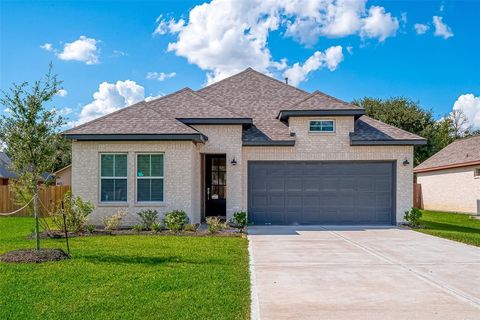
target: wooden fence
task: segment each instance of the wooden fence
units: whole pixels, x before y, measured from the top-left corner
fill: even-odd
[[[423,209],[422,192],[421,184],[414,183],[413,188],[413,206],[414,208]]]
[[[42,188],[39,192],[39,211],[42,216],[46,216],[51,212],[55,210],[56,205],[63,197],[65,193],[71,190],[71,186],[51,186]],[[12,212],[17,209],[21,208],[21,205],[17,205],[15,202],[15,196],[14,192],[10,186],[0,186],[0,213],[5,213]],[[20,211],[16,216],[22,216],[31,215],[32,213],[33,203],[31,208],[26,208]]]

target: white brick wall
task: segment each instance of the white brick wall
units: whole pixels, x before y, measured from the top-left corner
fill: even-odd
[[[452,212],[477,213],[477,199],[480,199],[480,178],[474,178],[474,169],[479,167],[471,167],[457,168],[438,171],[425,172],[421,173],[417,173],[417,183],[421,184],[424,208],[428,210],[450,211]]]
[[[413,177],[412,173],[413,155],[413,146],[385,146],[351,147],[349,143],[349,134],[353,129],[353,117],[327,117],[336,120],[336,132],[332,134],[308,133],[308,120],[318,118],[290,118],[290,130],[296,133],[296,147],[242,147],[242,129],[240,125],[196,125],[195,128],[207,136],[209,140],[204,144],[196,144],[188,142],[73,142],[73,156],[72,187],[74,193],[94,203],[96,208],[91,217],[91,223],[101,223],[102,216],[114,214],[118,208],[126,208],[130,214],[123,223],[128,224],[138,223],[135,213],[146,207],[135,202],[135,152],[165,152],[164,204],[155,207],[162,215],[166,212],[175,209],[185,210],[193,222],[201,222],[201,196],[200,153],[226,154],[227,160],[227,218],[231,217],[234,211],[247,209],[247,162],[254,160],[388,160],[397,161],[397,222],[403,221],[403,212],[411,208]],[[128,174],[129,180],[128,203],[123,206],[99,204],[99,156],[100,152],[128,152]],[[405,158],[409,160],[410,165],[406,166],[401,165]],[[236,166],[229,164],[234,157],[237,162]]]

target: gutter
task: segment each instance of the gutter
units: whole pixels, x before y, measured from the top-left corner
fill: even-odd
[[[208,137],[200,133],[196,134],[64,134],[65,138],[73,140],[82,141],[188,141],[199,142],[203,143],[207,141]]]

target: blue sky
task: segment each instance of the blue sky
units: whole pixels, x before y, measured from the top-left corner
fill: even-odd
[[[319,0],[293,7],[285,0],[263,1],[260,6],[259,0],[235,1],[214,0],[206,3],[198,1],[1,1],[0,88],[6,90],[13,82],[32,81],[45,74],[50,60],[54,65],[54,70],[64,82],[65,95],[54,98],[53,104],[75,124],[115,110],[140,99],[167,94],[187,86],[196,89],[250,66],[281,79],[289,75],[290,82],[308,91],[319,90],[348,101],[365,96],[379,97],[406,96],[418,101],[440,117],[456,108],[464,110],[472,125],[480,127],[480,70],[479,1],[349,1]]]

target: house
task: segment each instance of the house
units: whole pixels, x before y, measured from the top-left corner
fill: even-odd
[[[71,174],[72,170],[71,168],[71,164],[70,164],[59,170],[53,173],[53,175],[55,178],[55,185],[58,186],[70,186],[71,184]]]
[[[455,141],[422,163],[414,169],[416,175],[417,183],[421,185],[421,194],[424,209],[468,213],[480,215],[480,136],[477,136]]]
[[[404,211],[412,207],[413,171],[413,146],[426,143],[426,139],[367,117],[363,109],[317,91],[310,93],[294,87],[249,68],[242,72],[196,91],[186,88],[152,101],[144,101],[66,131],[65,136],[72,140],[72,191],[93,203],[97,206],[91,216],[92,224],[122,208],[130,212],[124,223],[132,224],[137,223],[135,212],[150,208],[155,209],[162,214],[174,209],[185,210],[192,222],[197,223],[209,216],[225,216],[229,220],[237,210],[248,210],[249,220],[257,224],[396,224],[403,220]]]
[[[16,179],[17,175],[10,170],[11,160],[5,152],[0,151],[0,185],[8,185],[10,179]]]

